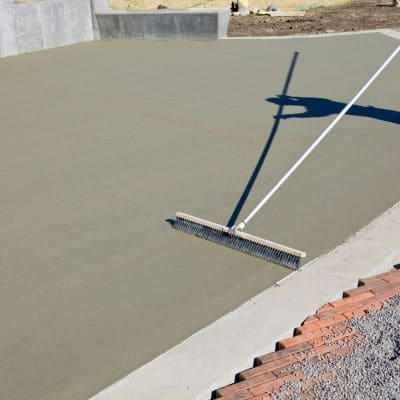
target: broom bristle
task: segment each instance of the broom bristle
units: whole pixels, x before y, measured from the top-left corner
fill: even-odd
[[[259,258],[287,267],[294,269],[299,269],[301,258],[306,257],[305,253],[240,231],[231,232],[228,227],[204,220],[182,213],[177,213],[173,226],[177,230],[183,231],[210,241],[224,245],[228,247]]]

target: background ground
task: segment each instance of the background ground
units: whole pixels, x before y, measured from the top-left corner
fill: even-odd
[[[171,8],[209,7],[230,7],[231,1],[229,0],[110,0],[110,3],[113,8],[122,9],[155,9],[161,4]],[[250,0],[250,8],[256,8],[265,9],[270,4],[272,4],[283,10],[302,10],[318,6],[325,6],[345,3],[345,0],[278,0],[274,1],[258,0]]]
[[[400,27],[400,7],[378,6],[378,2],[374,0],[356,0],[344,4],[327,7],[322,7],[309,9],[304,17],[278,17],[258,16],[254,15],[232,18],[229,27],[229,36],[270,36],[321,33],[329,33],[372,29]]]
[[[321,33],[328,33],[352,31],[385,28],[395,28],[400,26],[400,7],[389,7],[393,1],[387,0],[383,5],[376,0],[356,0],[352,1],[338,0],[279,0],[271,2],[263,0],[254,0],[250,2],[250,8],[265,9],[269,4],[273,4],[281,10],[306,10],[306,15],[302,17],[274,17],[253,15],[237,17],[232,17],[229,27],[229,36],[268,36]],[[230,7],[230,1],[222,0],[110,0],[111,8],[132,10],[139,9],[155,9],[158,5],[162,4],[169,8],[210,7]]]

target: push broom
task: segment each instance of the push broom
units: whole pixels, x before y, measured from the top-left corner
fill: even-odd
[[[242,222],[231,227],[222,225],[183,213],[179,212],[176,213],[176,218],[173,224],[174,228],[217,243],[253,256],[287,267],[294,269],[298,269],[300,265],[301,259],[305,257],[307,253],[250,234],[243,231],[247,225],[265,205],[275,193],[287,180],[310,154],[331,131],[368,88],[389,64],[400,51],[400,45],[395,50],[369,80],[356,95],[321,134],[265,196]]]

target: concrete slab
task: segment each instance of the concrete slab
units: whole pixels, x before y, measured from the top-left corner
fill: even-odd
[[[299,325],[306,317],[313,314],[316,308],[332,300],[341,298],[343,290],[355,287],[359,278],[371,276],[390,270],[392,266],[400,263],[400,250],[398,246],[398,238],[400,234],[400,202],[351,238],[326,255],[315,260],[232,312],[156,359],[95,396],[90,400],[128,400],[134,398],[151,398],[155,400],[182,400],[186,399],[201,400],[210,400],[212,390],[231,383],[236,373],[252,367],[254,358],[275,350],[275,342],[292,336],[294,327]]]
[[[0,312],[2,319],[0,361],[0,398],[37,399],[86,399],[178,343],[277,282],[290,271],[171,230],[166,220],[179,210],[223,223],[228,221],[264,150],[272,143],[257,180],[243,208],[243,215],[288,167],[296,156],[327,126],[343,102],[350,98],[391,51],[397,41],[386,36],[374,34],[346,37],[276,41],[163,42],[105,42],[80,45],[0,60],[1,101],[0,114],[1,199]],[[400,185],[397,175],[399,138],[397,73],[400,60],[396,60],[331,136],[249,228],[251,232],[309,252],[309,260],[319,256],[372,220],[399,199]],[[293,52],[301,53],[288,91],[291,96],[275,135],[270,133]],[[309,114],[288,117],[300,110],[293,102],[309,107]]]
[[[392,37],[396,39],[400,39],[400,30],[392,29],[380,29],[379,32],[386,35],[390,37]]]

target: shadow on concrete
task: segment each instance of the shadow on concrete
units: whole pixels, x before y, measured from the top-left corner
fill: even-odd
[[[303,112],[279,115],[279,119],[302,118],[316,118],[339,114],[346,105],[347,103],[330,100],[325,98],[279,95],[276,97],[265,99],[267,101],[280,106],[280,107],[289,106],[303,107],[305,109]],[[366,117],[400,125],[400,111],[378,108],[371,106],[367,106],[353,105],[347,113],[347,115]]]
[[[238,217],[252,189],[261,169],[264,164],[278,130],[283,113],[284,106],[285,106],[284,102],[281,102],[277,105],[279,106],[275,117],[275,121],[268,136],[268,138],[252,173],[231,215],[227,224],[228,227],[232,227],[236,224]],[[293,55],[291,63],[282,92],[282,95],[279,95],[278,98],[288,98],[287,93],[297,60],[299,53],[295,52]]]
[[[174,219],[168,218],[164,220],[166,221],[164,222],[168,222],[166,223],[170,224],[171,227],[173,227],[176,221]]]

